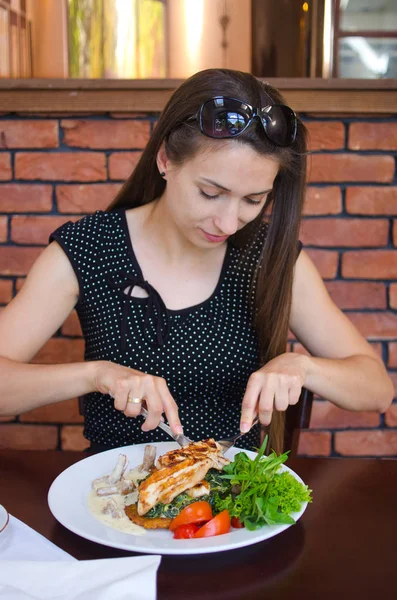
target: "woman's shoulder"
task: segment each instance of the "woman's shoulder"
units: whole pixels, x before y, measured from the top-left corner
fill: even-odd
[[[66,222],[50,234],[49,241],[62,239],[81,244],[85,242],[94,245],[96,241],[100,240],[101,236],[105,236],[111,230],[120,226],[121,220],[121,216],[120,211],[115,211],[107,212],[99,210],[93,213],[76,220],[70,220]]]

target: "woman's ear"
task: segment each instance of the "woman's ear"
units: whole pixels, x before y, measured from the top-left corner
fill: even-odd
[[[165,177],[167,173],[167,169],[169,166],[170,161],[169,160],[167,156],[165,148],[165,144],[163,143],[160,148],[158,152],[156,160],[158,169],[162,177]]]

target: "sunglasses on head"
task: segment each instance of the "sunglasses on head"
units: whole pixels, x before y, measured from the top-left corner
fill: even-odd
[[[242,134],[256,117],[261,123],[265,133],[269,140],[278,146],[289,146],[295,141],[297,129],[297,118],[293,110],[287,106],[279,104],[271,105],[260,108],[255,108],[240,100],[233,98],[219,96],[206,101],[201,106],[197,116],[199,123],[200,131],[205,135],[212,138],[221,139],[233,138]]]

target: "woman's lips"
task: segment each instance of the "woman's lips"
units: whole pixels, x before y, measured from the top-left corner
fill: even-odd
[[[220,236],[214,235],[207,232],[202,229],[201,230],[207,240],[213,243],[218,243],[223,242],[227,240],[229,236],[228,235]]]

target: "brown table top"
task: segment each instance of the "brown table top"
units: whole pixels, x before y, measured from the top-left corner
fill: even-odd
[[[282,533],[268,540],[242,549],[196,556],[163,556],[158,575],[158,600],[176,600],[188,598],[192,600],[247,600],[268,598],[272,600],[299,598],[305,600],[331,598],[350,599],[397,598],[397,461],[368,459],[289,459],[288,465],[297,472],[313,490],[313,501],[299,522]],[[47,493],[52,482],[60,472],[78,460],[87,457],[86,453],[46,451],[22,451],[2,450],[0,454],[0,502],[15,516],[78,559],[90,559],[125,556],[129,553],[87,541],[67,530],[54,519],[47,505]]]

